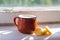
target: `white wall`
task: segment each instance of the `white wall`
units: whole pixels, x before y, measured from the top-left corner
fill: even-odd
[[[43,22],[53,22],[60,21],[60,11],[39,11],[31,12],[33,11],[29,12],[30,11],[26,12],[22,12],[21,10],[21,12],[9,13],[11,12],[8,13],[0,12],[0,23],[13,23],[13,21],[14,17],[15,17],[20,14],[35,14],[37,17],[38,21]]]

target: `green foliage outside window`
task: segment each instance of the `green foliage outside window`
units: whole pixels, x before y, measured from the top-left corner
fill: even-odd
[[[0,0],[0,6],[49,6],[60,5],[60,0]]]

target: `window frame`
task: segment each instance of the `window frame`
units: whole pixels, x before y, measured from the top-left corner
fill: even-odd
[[[60,9],[59,5],[58,7],[0,7],[0,12],[12,12],[23,11],[52,11],[57,10],[55,11],[60,10]]]

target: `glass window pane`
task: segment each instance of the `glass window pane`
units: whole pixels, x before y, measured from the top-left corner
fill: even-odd
[[[55,5],[60,6],[60,0],[0,0],[0,6],[54,6]]]

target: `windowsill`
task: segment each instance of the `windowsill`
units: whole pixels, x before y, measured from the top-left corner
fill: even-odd
[[[4,12],[8,11],[11,12],[23,11],[56,11],[60,10],[60,6],[58,7],[0,7],[0,12]]]

